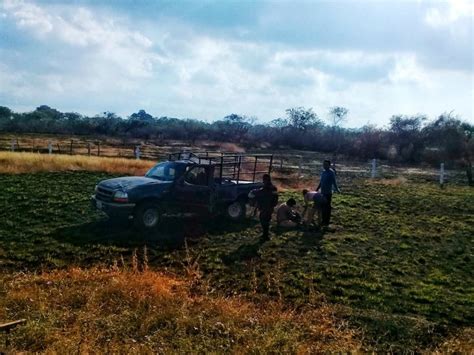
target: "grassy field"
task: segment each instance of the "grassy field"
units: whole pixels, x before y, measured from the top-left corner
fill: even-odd
[[[208,350],[216,346],[238,352],[253,347],[252,338],[264,339],[266,335],[275,341],[260,351],[309,352],[313,350],[362,349],[391,351],[454,350],[472,351],[472,329],[474,321],[473,241],[474,231],[474,192],[472,188],[450,185],[441,190],[436,184],[411,182],[403,179],[368,182],[362,179],[341,177],[344,194],[334,196],[334,228],[330,232],[310,231],[273,231],[272,240],[262,245],[258,242],[259,224],[251,219],[238,225],[219,220],[208,221],[169,219],[156,235],[139,235],[127,225],[112,225],[89,207],[89,198],[97,181],[116,175],[101,172],[69,171],[0,175],[0,265],[2,281],[0,289],[0,319],[29,318],[29,325],[11,339],[17,350],[45,350],[32,339],[51,339],[49,349],[72,349],[59,337],[65,330],[58,325],[64,321],[75,329],[73,339],[80,339],[79,322],[86,323],[88,307],[99,307],[96,299],[72,301],[74,292],[86,294],[103,283],[123,285],[125,279],[160,277],[148,272],[132,275],[125,265],[134,265],[134,250],[150,269],[173,275],[172,279],[184,282],[187,296],[210,297],[209,302],[224,302],[249,302],[249,312],[234,320],[236,325],[220,333],[215,329],[211,332],[209,322],[229,324],[229,313],[219,311],[211,317],[203,316],[206,332],[194,323],[199,312],[172,313],[184,305],[174,303],[169,318],[193,319],[182,344],[171,343],[163,351],[182,349],[191,351]],[[111,335],[111,349],[134,345],[132,339],[142,344],[170,331],[163,319],[150,328],[132,331],[121,344],[116,335]],[[281,328],[246,326],[244,320],[256,313],[265,316],[266,304],[279,304],[274,317],[288,320]],[[88,335],[106,323],[114,329],[120,320],[112,321],[99,312]],[[334,319],[324,327],[334,335],[330,338],[310,332],[324,319]],[[114,290],[127,305],[123,310],[130,318],[137,309],[118,287]],[[313,307],[311,312],[319,313],[323,306],[329,307],[331,315],[303,317],[306,307]],[[73,286],[67,276],[73,266],[81,276]],[[280,199],[293,196],[301,200],[298,191],[286,190]],[[51,304],[43,300],[56,292],[63,296]],[[72,319],[69,323],[59,316],[61,311],[70,312]],[[50,290],[48,284],[49,278],[61,285]],[[140,311],[159,303],[152,298]],[[243,339],[241,343],[223,342],[223,337],[227,339]],[[192,348],[190,344],[200,340],[203,348]],[[281,334],[296,333],[295,342]],[[100,339],[91,344],[91,348],[105,344]],[[284,318],[289,311],[294,318]],[[113,304],[105,303],[105,307],[113,308]],[[242,334],[254,334],[247,339]]]

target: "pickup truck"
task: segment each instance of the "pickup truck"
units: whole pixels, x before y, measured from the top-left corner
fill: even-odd
[[[203,215],[224,215],[233,220],[245,219],[249,192],[262,186],[262,182],[255,182],[261,173],[270,173],[273,157],[269,155],[220,154],[212,157],[208,152],[205,156],[193,153],[177,153],[170,154],[167,161],[159,163],[149,170],[144,176],[122,177],[100,181],[95,188],[95,192],[91,199],[93,206],[113,219],[124,219],[133,218],[135,226],[143,230],[151,230],[158,226],[164,215],[180,213],[197,213]],[[261,170],[263,165],[266,170]]]

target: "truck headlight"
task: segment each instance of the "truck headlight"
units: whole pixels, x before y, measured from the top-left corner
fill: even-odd
[[[120,191],[116,191],[114,195],[113,200],[117,202],[128,202],[128,194],[126,192]]]

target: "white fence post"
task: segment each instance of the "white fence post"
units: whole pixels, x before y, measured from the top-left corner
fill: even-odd
[[[371,177],[372,179],[376,177],[377,173],[376,159],[372,159],[371,168]]]
[[[51,155],[52,153],[52,143],[50,140],[48,143],[48,154]]]
[[[441,187],[445,186],[444,185],[444,180],[445,172],[444,163],[441,163],[440,166],[440,171],[439,182]]]
[[[140,160],[140,146],[137,145],[135,148],[135,156],[137,160]]]

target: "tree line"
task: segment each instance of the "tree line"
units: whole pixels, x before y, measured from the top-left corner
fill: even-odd
[[[142,109],[124,119],[111,112],[105,112],[91,117],[72,112],[62,112],[43,104],[31,112],[21,113],[14,112],[7,107],[0,106],[0,132],[21,133],[42,133],[88,135],[103,135],[127,138],[137,138],[151,141],[164,139],[196,141],[201,140],[209,140],[238,143],[249,147],[266,146],[276,149],[290,149],[313,150],[333,154],[341,154],[360,159],[385,159],[393,162],[438,164],[444,162],[449,165],[461,166],[472,172],[472,159],[474,151],[474,125],[469,123],[450,113],[444,113],[434,120],[428,120],[426,116],[421,114],[412,116],[396,115],[391,117],[388,127],[380,128],[373,125],[366,125],[357,129],[342,128],[340,124],[347,119],[349,111],[343,107],[332,107],[329,112],[330,121],[325,123],[311,108],[296,107],[286,110],[284,117],[275,119],[266,124],[258,123],[255,118],[236,114],[231,114],[211,123],[194,119],[181,119],[169,117],[154,117]]]

